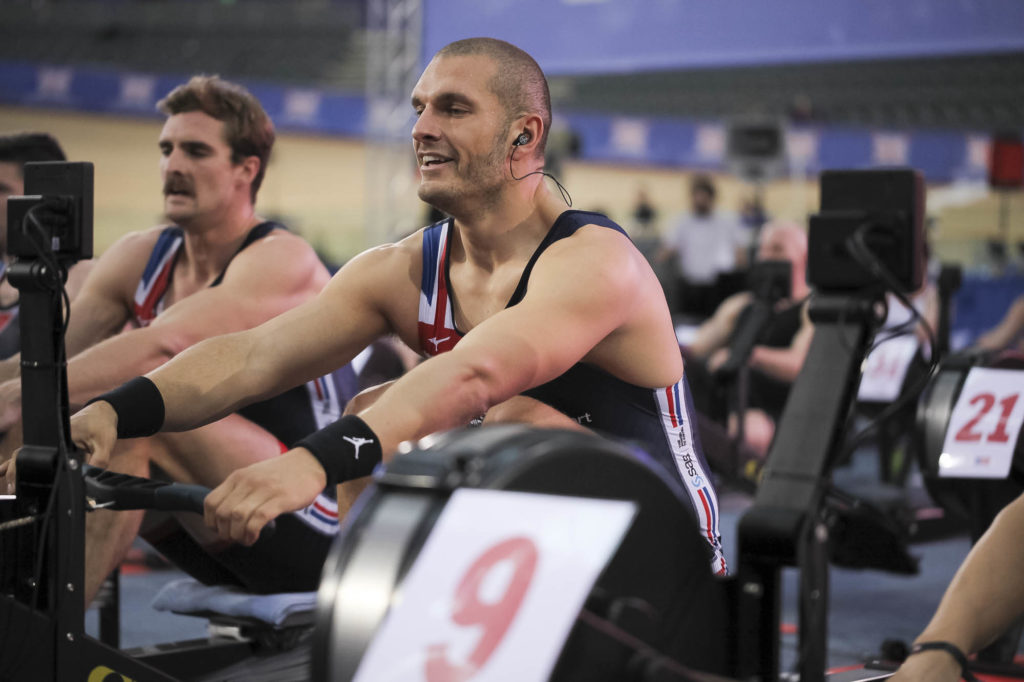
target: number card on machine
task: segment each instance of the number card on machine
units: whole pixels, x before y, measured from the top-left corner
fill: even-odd
[[[1007,478],[1012,465],[1014,452],[1024,418],[1024,401],[1020,398],[1024,387],[1024,373],[1012,369],[971,368],[951,415],[939,461],[939,476],[944,477],[981,478]]]
[[[354,679],[358,682],[484,682],[492,681],[545,682],[551,672],[586,597],[628,530],[637,509],[634,503],[493,490],[456,489],[395,596],[395,602],[367,650]]]

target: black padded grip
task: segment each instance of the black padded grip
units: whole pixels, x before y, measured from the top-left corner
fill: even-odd
[[[169,511],[191,512],[202,515],[204,511],[204,502],[211,489],[197,485],[158,481],[126,474],[113,472],[100,468],[83,464],[83,475],[86,494],[98,503],[108,505],[104,508],[115,510],[150,509]],[[260,540],[269,538],[276,528],[276,523],[272,519],[261,531]]]
[[[190,511],[203,515],[205,498],[211,490],[203,486],[177,483],[173,483],[156,489],[154,493],[154,508],[169,511]]]

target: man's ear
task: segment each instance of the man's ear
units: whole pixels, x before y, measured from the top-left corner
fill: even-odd
[[[257,176],[261,167],[261,161],[259,157],[255,156],[247,156],[238,164],[242,171],[242,179],[246,181],[250,186]]]

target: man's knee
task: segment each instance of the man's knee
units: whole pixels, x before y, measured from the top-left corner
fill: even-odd
[[[396,380],[391,380],[365,389],[354,396],[346,405],[344,411],[343,415],[350,415],[357,414],[373,405],[380,396],[393,385]]]
[[[110,471],[138,476],[150,477],[151,473],[150,466],[154,459],[154,449],[161,447],[157,437],[119,440],[112,450],[107,468]]]
[[[544,428],[568,428],[578,430],[587,430],[574,419],[546,404],[535,399],[524,396],[517,396],[490,408],[485,416],[484,425],[490,425],[504,423],[514,423],[527,424]]]

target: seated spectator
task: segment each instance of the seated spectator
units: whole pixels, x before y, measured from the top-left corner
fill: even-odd
[[[763,458],[774,435],[775,423],[781,414],[791,386],[802,366],[813,335],[813,328],[803,304],[810,291],[806,283],[807,245],[806,233],[798,224],[776,220],[762,229],[757,261],[788,260],[792,267],[791,296],[777,303],[770,320],[762,330],[749,356],[748,406],[744,419],[745,444],[756,455]],[[729,357],[729,343],[741,317],[754,300],[751,292],[740,292],[723,301],[710,319],[700,326],[692,342],[683,349],[697,409],[711,419],[726,423],[730,435],[736,435],[739,426],[736,419],[726,420],[725,407],[720,384],[712,375]],[[715,459],[709,448],[708,458]]]

